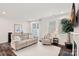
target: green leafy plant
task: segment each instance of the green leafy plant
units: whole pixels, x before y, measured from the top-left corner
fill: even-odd
[[[71,23],[68,19],[65,18],[61,20],[62,28],[63,32],[68,33],[69,32],[73,32],[74,28],[73,30],[73,25]]]
[[[73,26],[69,20],[69,19],[64,18],[64,19],[61,20],[62,27],[62,31],[65,33],[68,33],[69,39],[69,43],[70,41],[70,32],[73,32],[74,31]]]

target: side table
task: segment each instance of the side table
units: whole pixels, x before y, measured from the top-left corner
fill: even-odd
[[[54,45],[58,45],[59,41],[58,38],[53,38],[53,43]]]

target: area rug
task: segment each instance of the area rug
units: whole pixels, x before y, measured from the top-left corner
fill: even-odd
[[[16,51],[16,55],[19,56],[58,56],[60,52],[61,48],[56,46],[50,45],[42,45],[42,43],[40,42],[37,44],[35,44],[31,46],[29,46],[20,50]]]

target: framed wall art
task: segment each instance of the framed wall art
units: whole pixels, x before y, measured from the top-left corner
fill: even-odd
[[[20,24],[14,24],[14,33],[21,33],[22,31],[22,25]]]

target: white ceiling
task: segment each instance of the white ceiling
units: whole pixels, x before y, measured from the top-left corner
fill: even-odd
[[[59,14],[65,12],[70,12],[71,10],[71,8],[72,4],[70,3],[0,3],[0,17],[9,19],[18,20],[33,20],[38,19],[44,17],[50,16],[55,14]],[[3,12],[4,14],[2,14]],[[5,13],[5,12],[6,12],[7,13]]]

